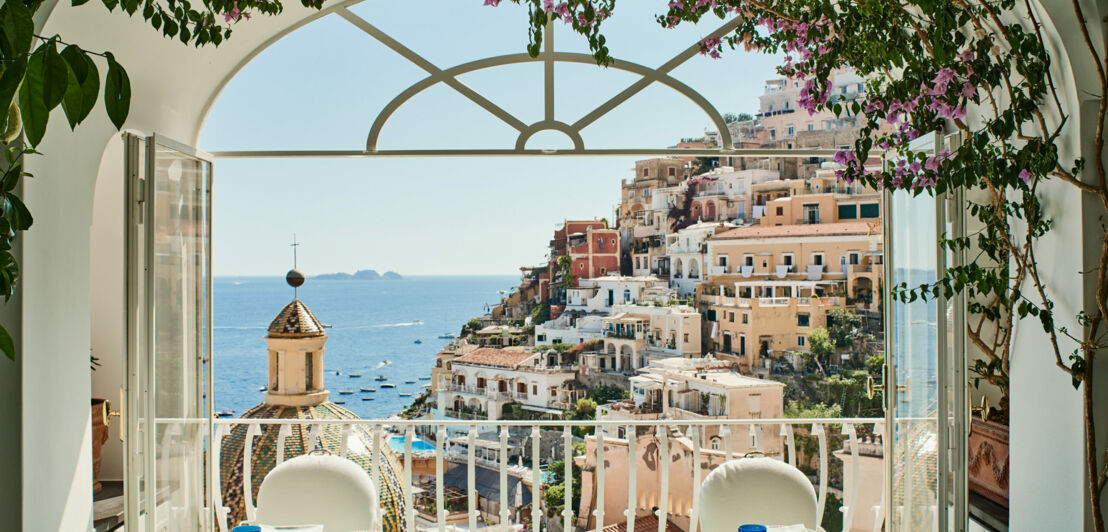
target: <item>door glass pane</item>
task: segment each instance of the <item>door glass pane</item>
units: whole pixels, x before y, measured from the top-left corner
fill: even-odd
[[[200,530],[204,521],[205,470],[204,454],[209,424],[205,392],[208,352],[207,322],[208,300],[209,181],[210,163],[156,143],[152,172],[147,181],[153,188],[153,230],[154,380],[154,409],[157,427],[154,445],[158,507],[156,522],[158,530]]]
[[[891,516],[894,530],[913,531],[933,530],[936,526],[938,471],[937,455],[938,439],[936,417],[938,405],[937,379],[938,375],[938,303],[933,299],[917,299],[908,303],[897,301],[892,303],[893,341],[891,345],[895,383],[888,383],[887,390],[892,395],[892,480],[893,500]],[[936,200],[925,193],[915,196],[903,190],[892,194],[890,231],[892,238],[892,287],[906,282],[910,288],[932,283],[937,279],[937,259]]]
[[[146,264],[145,212],[141,204],[143,191],[139,184],[146,161],[145,139],[128,133],[125,137],[126,146],[125,151],[127,174],[127,285],[128,310],[127,321],[126,396],[123,412],[124,427],[126,523],[139,523],[146,500],[147,459],[151,455],[145,451],[149,424],[147,397],[148,360],[145,355],[148,335],[145,280]]]

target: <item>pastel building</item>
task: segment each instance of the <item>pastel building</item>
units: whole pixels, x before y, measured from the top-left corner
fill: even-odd
[[[613,275],[606,275],[593,278],[581,279],[577,287],[567,289],[566,310],[571,311],[575,310],[593,313],[608,313],[612,311],[613,305],[633,303],[649,298],[657,298],[660,294],[659,289],[663,289],[667,286],[665,282],[653,276],[644,276],[636,277]]]
[[[555,231],[554,238],[551,242],[551,261],[555,264],[559,256],[568,255],[572,261],[571,270],[576,285],[581,279],[604,276],[610,273],[619,273],[621,251],[619,230],[608,229],[606,221],[566,221],[562,228]]]
[[[676,290],[678,296],[683,297],[691,296],[695,293],[697,284],[704,281],[706,277],[707,255],[707,240],[716,233],[724,231],[737,227],[733,224],[724,222],[702,222],[687,227],[666,236],[666,253],[671,267],[670,286]]]
[[[518,402],[526,410],[559,415],[585,393],[584,387],[576,380],[575,370],[571,367],[546,365],[542,355],[522,348],[480,348],[452,360],[450,383],[438,392],[439,418],[498,420],[501,416],[504,406]]]
[[[699,357],[702,351],[701,332],[701,314],[697,309],[686,305],[614,305],[611,315],[602,319],[604,343],[601,353],[593,363],[585,362],[595,369],[613,369],[617,371],[637,370],[658,359],[674,357]]]
[[[786,352],[807,351],[806,335],[816,328],[827,325],[827,313],[834,308],[849,308],[861,311],[876,311],[880,305],[879,295],[883,285],[883,249],[880,223],[842,222],[799,225],[755,226],[733,229],[713,236],[708,243],[710,280],[699,288],[699,300],[707,309],[710,350],[733,356],[745,371],[770,369],[766,357],[777,358]]]
[[[732,167],[720,167],[694,178],[697,182],[695,194],[690,206],[690,215],[694,220],[707,221],[731,221],[737,223],[744,223],[751,219],[751,189],[752,185],[778,179],[779,175],[777,171],[766,169],[736,169]]]

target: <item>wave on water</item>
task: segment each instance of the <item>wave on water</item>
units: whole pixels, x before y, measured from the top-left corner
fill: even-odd
[[[417,326],[424,324],[420,319],[412,322],[391,323],[383,324],[363,325],[357,326],[339,327],[342,329],[355,329],[378,328],[403,327]]]
[[[386,359],[381,362],[380,361],[374,369],[379,369],[387,365],[391,364],[391,360]]]

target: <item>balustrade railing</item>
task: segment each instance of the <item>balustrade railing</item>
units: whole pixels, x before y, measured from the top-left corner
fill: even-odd
[[[529,525],[528,530],[540,532],[555,520],[554,527],[569,532],[595,523],[595,530],[624,521],[628,530],[635,530],[636,514],[653,509],[663,531],[671,520],[689,525],[690,532],[698,532],[700,481],[708,471],[723,462],[752,454],[769,456],[793,464],[819,465],[811,479],[817,496],[818,518],[821,522],[831,486],[842,493],[843,530],[857,530],[863,521],[878,531],[884,519],[886,480],[880,472],[863,479],[861,459],[882,460],[880,467],[866,466],[865,471],[884,471],[883,456],[874,456],[886,431],[883,418],[615,420],[505,420],[476,422],[455,420],[245,419],[220,418],[214,420],[213,464],[220,464],[219,450],[236,427],[246,427],[241,474],[230,476],[241,480],[246,519],[255,519],[256,509],[253,486],[263,481],[259,472],[251,469],[250,453],[263,430],[277,427],[275,465],[297,456],[284,445],[296,426],[309,437],[304,449],[319,448],[325,426],[341,426],[342,445],[336,454],[346,457],[359,453],[371,465],[367,472],[379,486],[388,463],[403,466],[397,474],[401,485],[404,532],[444,531],[449,528],[444,502],[446,465],[467,468],[469,530],[476,530],[481,511],[474,467],[498,469],[500,524],[511,524],[517,510],[530,509],[530,516],[545,516]],[[595,481],[589,485],[591,497],[581,497],[594,503],[583,516],[572,505],[572,460],[566,460],[564,512],[548,517],[545,498],[538,492],[548,480],[540,469],[511,463],[507,452],[498,453],[496,461],[475,456],[477,430],[487,431],[492,426],[502,449],[528,449],[534,465],[552,458],[549,431],[561,432],[557,456],[575,456],[573,428],[594,427],[594,457],[585,458],[596,464]],[[670,471],[672,460],[658,460],[659,476],[636,483],[636,467],[622,472],[624,479],[605,472],[607,456],[617,452],[636,457],[636,446],[644,435],[652,434],[663,457],[673,450],[692,454],[691,464],[708,464],[689,471]],[[438,516],[422,513],[418,523],[414,503],[413,458],[422,458],[424,468],[433,456],[433,488]],[[213,475],[210,496],[221,503],[207,505],[215,511],[219,531],[225,532],[238,523],[228,523],[230,509],[224,505],[220,475]],[[510,499],[508,475],[530,481],[533,492],[529,502],[522,505]],[[624,508],[605,508],[605,481],[629,494]],[[384,453],[390,438],[401,438],[399,459]],[[864,490],[877,499],[859,499],[859,486],[883,485],[881,490]],[[447,428],[458,434],[467,434],[465,450],[457,447],[462,438],[448,436]],[[530,436],[513,447],[508,446],[510,432],[516,442],[521,432]],[[691,486],[686,482],[670,480],[685,473],[693,476]],[[431,452],[415,437],[418,432],[434,446]],[[352,435],[371,445],[350,445]],[[638,438],[617,438],[638,433]],[[421,445],[413,452],[413,443]]]

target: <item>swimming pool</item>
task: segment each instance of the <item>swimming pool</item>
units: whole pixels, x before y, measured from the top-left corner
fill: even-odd
[[[433,452],[435,448],[434,445],[427,442],[418,437],[417,437],[412,440],[412,452]],[[395,451],[399,453],[403,453],[405,448],[405,438],[402,436],[391,436],[388,440],[388,445]]]

